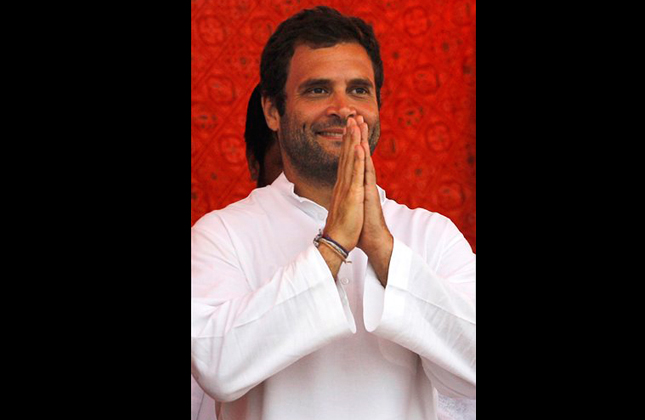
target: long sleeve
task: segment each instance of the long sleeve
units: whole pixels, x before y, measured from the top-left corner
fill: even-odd
[[[324,260],[313,244],[305,248],[290,262],[276,271],[270,278],[262,279],[260,287],[252,287],[247,274],[225,225],[217,216],[212,216],[207,223],[196,224],[191,230],[191,274],[192,296],[191,325],[191,372],[203,389],[217,401],[226,402],[238,399],[252,388],[300,359],[336,339],[353,334],[356,330],[350,308],[341,302],[338,289]],[[258,264],[269,264],[271,261],[259,261]]]
[[[191,420],[217,420],[217,417],[215,413],[215,401],[210,398],[199,386],[192,375],[191,378]]]
[[[415,250],[396,238],[390,263],[387,287],[383,289],[370,266],[366,275],[364,298],[364,316],[366,330],[419,354],[425,373],[440,393],[452,397],[475,398],[476,368],[475,257],[465,239],[451,222],[446,222],[440,240],[428,249],[426,238],[413,240]]]

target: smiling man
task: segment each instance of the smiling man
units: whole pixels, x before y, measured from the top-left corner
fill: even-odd
[[[296,47],[291,62],[289,77],[284,89],[286,97],[293,99],[286,102],[287,109],[282,116],[267,97],[264,102],[268,121],[272,130],[282,132],[281,144],[289,159],[289,164],[286,169],[287,175],[304,176],[309,183],[332,188],[336,179],[339,158],[348,118],[362,115],[370,130],[369,139],[372,151],[376,145],[380,131],[374,74],[370,60],[364,48],[356,43],[340,43],[328,48],[313,48],[305,44]]]
[[[376,171],[371,157],[380,135],[379,113],[383,71],[378,44],[371,27],[358,18],[347,17],[325,6],[299,12],[281,24],[268,41],[261,58],[262,104],[267,125],[278,135],[284,171],[269,187],[255,189],[247,198],[203,217],[192,228],[192,291],[191,368],[195,379],[215,399],[218,419],[400,419],[436,419],[438,393],[455,398],[475,399],[475,256],[467,242],[451,221],[436,213],[421,209],[412,210],[389,199],[376,183]]]

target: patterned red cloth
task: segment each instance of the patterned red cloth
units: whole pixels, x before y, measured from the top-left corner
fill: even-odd
[[[372,25],[380,42],[386,80],[382,89],[381,138],[375,154],[378,182],[391,198],[412,208],[423,207],[451,218],[476,251],[476,61],[475,57],[476,5],[474,0],[345,1],[273,0],[191,0],[191,225],[208,211],[221,208],[248,195],[255,185],[250,179],[245,157],[244,128],[248,98],[259,79],[259,64],[262,48],[270,35],[280,22],[302,9],[324,4],[335,8],[345,14],[359,16]]]

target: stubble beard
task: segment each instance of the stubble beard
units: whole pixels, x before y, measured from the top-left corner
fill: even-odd
[[[280,140],[281,146],[288,157],[292,167],[299,175],[313,184],[322,187],[333,187],[337,181],[339,155],[328,152],[316,139],[316,133],[325,129],[345,127],[347,121],[337,117],[333,117],[323,123],[314,124],[310,128],[293,120],[285,113],[280,120]],[[368,141],[370,148],[370,153],[373,154],[380,136],[380,122],[378,121],[368,131]]]

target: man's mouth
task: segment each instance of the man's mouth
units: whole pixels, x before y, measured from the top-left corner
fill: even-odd
[[[341,140],[342,140],[344,131],[341,127],[337,129],[327,129],[319,131],[316,131],[316,134],[320,136],[332,139]]]

